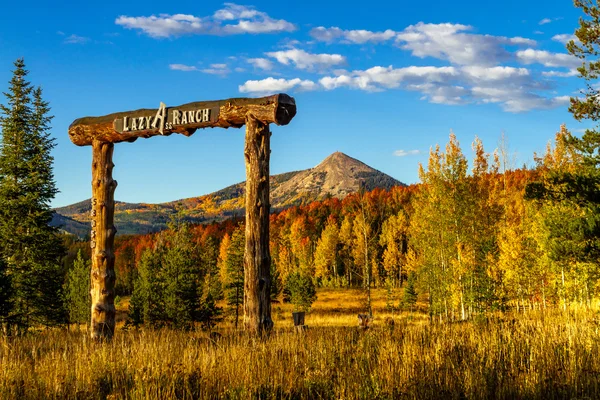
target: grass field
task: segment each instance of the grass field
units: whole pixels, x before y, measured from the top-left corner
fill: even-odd
[[[168,330],[119,330],[112,342],[101,344],[90,341],[85,333],[72,330],[47,330],[24,337],[0,338],[0,397],[14,399],[72,398],[91,399],[217,398],[268,399],[282,398],[309,399],[476,398],[589,399],[600,398],[600,321],[596,312],[582,310],[565,312],[555,310],[544,313],[537,311],[484,318],[471,322],[447,324],[430,323],[426,315],[420,313],[395,315],[395,325],[391,327],[383,322],[384,292],[374,292],[375,326],[367,331],[356,330],[356,312],[361,310],[362,296],[358,291],[323,290],[306,321],[311,328],[300,334],[293,332],[289,306],[274,304],[274,313],[277,329],[266,339],[255,338],[230,328],[230,320],[215,334],[200,331],[187,333]]]

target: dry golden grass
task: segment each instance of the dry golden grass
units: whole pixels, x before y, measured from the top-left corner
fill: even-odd
[[[323,291],[306,322],[312,327],[300,335],[291,331],[288,305],[280,305],[282,317],[277,319],[280,327],[268,338],[249,337],[242,332],[220,329],[221,336],[202,332],[187,333],[168,330],[119,330],[111,343],[95,344],[82,331],[50,330],[18,338],[0,338],[0,397],[12,399],[74,398],[91,399],[247,398],[342,399],[441,398],[514,399],[600,398],[600,325],[595,312],[583,311],[539,313],[499,316],[466,323],[444,324],[432,323],[422,314],[396,316],[396,325],[390,329],[377,314],[385,302],[378,293],[375,327],[364,332],[356,329],[356,314],[339,312],[338,298],[360,306],[362,298],[352,291]],[[352,327],[340,327],[346,323]]]

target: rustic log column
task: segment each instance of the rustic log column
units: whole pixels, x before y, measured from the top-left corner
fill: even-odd
[[[113,164],[112,159],[114,144],[95,140],[92,144],[93,148],[92,173],[92,199],[91,222],[92,226],[91,237],[92,258],[91,281],[91,337],[98,340],[109,339],[113,336],[115,327],[114,284],[115,280],[114,264],[115,260],[114,251],[114,238],[116,231],[114,224],[114,193],[117,183],[112,177]]]
[[[269,235],[269,217],[270,211],[269,186],[270,134],[269,125],[261,122],[249,113],[246,117],[245,158],[246,164],[246,199],[245,204],[246,212],[244,269],[245,273],[244,290],[244,324],[247,331],[260,334],[271,330],[273,326],[271,315],[270,293],[271,289]]]

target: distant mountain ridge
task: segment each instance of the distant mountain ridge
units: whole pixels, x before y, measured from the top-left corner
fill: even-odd
[[[362,187],[369,191],[378,188],[389,189],[395,186],[404,186],[403,183],[341,152],[334,152],[314,168],[270,176],[271,201],[272,211],[296,205],[302,205],[331,196],[341,198],[356,192]],[[244,215],[245,182],[240,182],[210,194],[158,204],[115,202],[115,223],[119,234],[138,234],[154,232],[165,229],[172,213],[183,211],[187,220],[194,223],[202,223]],[[51,224],[82,238],[89,229],[91,205],[90,199],[57,209]]]

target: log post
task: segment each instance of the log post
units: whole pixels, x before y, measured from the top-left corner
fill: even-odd
[[[109,339],[113,336],[115,327],[114,285],[115,279],[114,264],[115,260],[114,251],[114,238],[116,231],[114,224],[114,193],[117,183],[112,177],[112,172],[114,165],[112,159],[114,144],[95,140],[92,144],[93,149],[92,170],[92,199],[91,222],[92,226],[91,235],[92,260],[91,279],[91,287],[90,291],[92,300],[91,309],[91,337],[96,340]]]
[[[245,273],[244,288],[244,324],[247,331],[260,334],[271,331],[272,327],[270,296],[271,286],[270,265],[271,261],[269,245],[269,220],[270,210],[269,187],[270,134],[269,125],[262,122],[249,113],[246,117],[245,157],[246,167],[246,199],[245,204],[246,212],[244,269]]]

